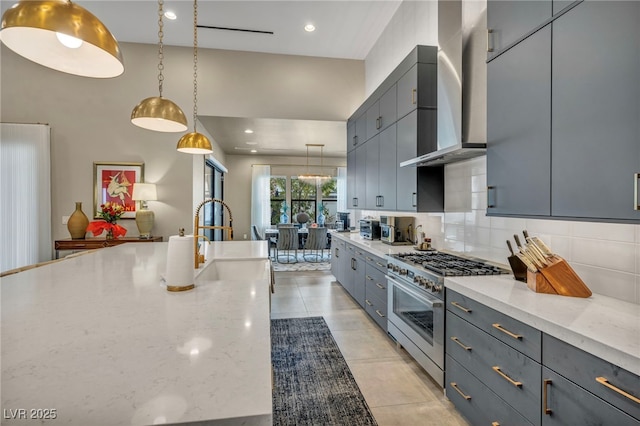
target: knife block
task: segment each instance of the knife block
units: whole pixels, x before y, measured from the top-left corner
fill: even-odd
[[[556,256],[550,260],[552,263],[536,272],[527,271],[527,286],[532,290],[539,293],[556,294],[566,296],[587,298],[593,294],[590,290],[577,274],[563,258]]]

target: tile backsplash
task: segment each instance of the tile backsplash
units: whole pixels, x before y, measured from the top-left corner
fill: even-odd
[[[509,255],[505,240],[513,240],[513,234],[522,235],[522,230],[526,229],[530,235],[542,238],[552,250],[567,260],[593,292],[630,302],[640,304],[640,225],[518,218],[486,217],[486,157],[482,156],[471,160],[447,165],[445,169],[445,213],[401,213],[373,211],[355,211],[355,220],[367,216],[378,217],[385,214],[416,217],[416,228],[421,225],[421,230],[432,239],[433,247],[465,253],[469,255],[505,264]]]

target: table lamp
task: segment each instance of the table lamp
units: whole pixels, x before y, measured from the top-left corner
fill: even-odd
[[[152,200],[157,200],[156,184],[142,183],[134,183],[133,188],[132,199],[136,201],[140,201],[140,209],[137,210],[135,220],[141,239],[147,239],[151,238],[151,233],[154,223],[154,212],[148,209],[147,201]]]

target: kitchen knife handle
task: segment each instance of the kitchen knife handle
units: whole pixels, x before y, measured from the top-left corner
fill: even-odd
[[[494,186],[487,186],[487,207],[490,208],[494,208],[496,207],[495,196],[495,191],[496,187]]]
[[[506,240],[506,243],[511,254],[511,255],[515,255],[514,251],[511,244],[509,240]]]
[[[520,241],[519,236],[516,234],[514,234],[514,239],[519,249],[522,249],[522,245]]]
[[[640,210],[640,197],[638,193],[640,188],[640,183],[639,185],[640,177],[640,173],[635,173],[634,176],[634,210]]]
[[[491,42],[492,42],[492,35],[494,31],[493,29],[489,28],[487,30],[487,52],[493,52],[494,50],[494,48]]]

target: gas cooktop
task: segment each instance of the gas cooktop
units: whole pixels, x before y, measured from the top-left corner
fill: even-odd
[[[400,261],[421,267],[436,274],[443,276],[460,276],[483,275],[491,275],[510,274],[508,270],[495,266],[491,265],[480,260],[470,259],[446,253],[435,251],[427,252],[412,252],[395,254],[390,256]]]

